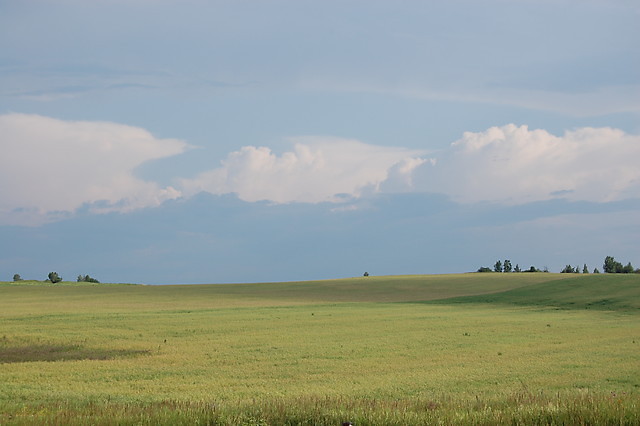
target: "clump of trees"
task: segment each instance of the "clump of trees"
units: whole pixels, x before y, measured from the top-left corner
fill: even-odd
[[[616,261],[613,256],[607,256],[604,261],[603,267],[604,273],[640,273],[640,269],[636,269],[632,266],[631,262],[624,266],[620,262]]]
[[[559,272],[564,273],[580,273],[580,270],[578,266],[575,267],[575,268],[570,265],[567,265]]]
[[[509,259],[503,260],[497,260],[492,269],[488,267],[484,266],[478,269],[477,272],[498,272],[502,273],[517,272],[550,272],[546,267],[542,271],[533,266],[528,269],[522,270],[517,263],[513,268],[512,263]],[[634,269],[634,268],[630,261],[626,266],[616,260],[611,256],[607,256],[604,261],[603,269],[605,273],[640,273],[640,269]],[[568,264],[559,272],[564,273],[578,273],[589,274],[589,269],[586,263],[581,267]],[[599,268],[594,268],[593,273],[596,274],[600,273]]]
[[[545,267],[544,271],[542,271],[534,266],[530,266],[530,268],[523,270],[517,263],[514,267],[509,259],[505,259],[504,262],[500,260],[497,260],[492,269],[488,267],[484,266],[480,267],[476,272],[491,272],[508,273],[512,272],[517,273],[524,272],[549,272],[547,268]]]
[[[15,282],[22,281],[22,279],[20,275],[21,274],[14,274],[13,277],[13,281]]]
[[[77,277],[77,282],[83,282],[96,283],[100,283],[100,281],[92,277],[91,278],[88,274],[86,275],[82,275],[82,274]]]

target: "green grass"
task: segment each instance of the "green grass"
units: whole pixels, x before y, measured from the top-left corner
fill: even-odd
[[[344,421],[366,424],[640,424],[640,275],[521,274],[475,274],[364,278],[296,283],[184,286],[155,286],[88,284],[0,283],[0,424],[339,424]]]

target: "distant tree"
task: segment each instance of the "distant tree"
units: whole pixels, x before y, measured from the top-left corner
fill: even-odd
[[[363,275],[364,277],[368,277],[369,275],[368,271],[367,273],[366,271]]]
[[[598,274],[601,272],[597,269],[599,268],[594,268],[593,272],[594,274]]]
[[[494,265],[494,272],[503,272],[503,268],[502,263],[499,259]]]
[[[516,264],[515,269],[514,267],[514,272],[518,272],[517,273],[521,272],[521,267],[520,269],[519,264]]]
[[[54,284],[62,281],[62,279],[58,274],[57,272],[50,272],[48,275],[48,279],[51,283],[55,283]]]
[[[589,272],[588,268],[586,264],[584,264],[582,273],[585,274],[589,274]]]
[[[566,265],[562,271],[561,269],[561,273],[573,273],[575,272],[574,268],[570,265]]]
[[[484,267],[480,267],[477,271],[478,272],[484,273],[485,272],[492,272],[492,270],[488,267],[482,266]]]
[[[534,266],[531,266],[528,270],[524,271],[527,272],[542,272]]]
[[[21,281],[22,281],[22,279],[20,275],[18,274],[14,274],[13,276],[13,280],[14,282]]]
[[[633,273],[635,272],[634,268],[630,262],[625,266],[623,267],[621,272],[624,273]]]
[[[548,273],[549,273],[549,270],[547,266],[546,265],[543,269],[543,272]]]
[[[504,261],[504,266],[503,268],[504,272],[512,272],[512,266],[511,261],[507,259],[507,260]]]

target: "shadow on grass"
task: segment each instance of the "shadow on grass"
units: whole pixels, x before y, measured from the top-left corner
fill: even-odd
[[[88,360],[106,360],[120,358],[126,358],[151,354],[149,350],[127,350],[105,349],[85,348],[79,345],[39,344],[28,344],[17,346],[0,346],[0,364],[5,363],[37,362],[42,361],[54,362],[59,361]]]

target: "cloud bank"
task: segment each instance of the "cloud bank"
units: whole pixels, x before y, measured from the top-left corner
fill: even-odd
[[[9,114],[0,116],[0,131],[3,154],[0,158],[0,225],[36,225],[68,217],[82,207],[95,213],[120,212],[161,205],[166,200],[192,196],[201,192],[216,194],[236,194],[239,199],[249,202],[268,201],[276,204],[333,202],[342,203],[376,193],[417,192],[443,194],[459,203],[490,202],[511,205],[561,198],[572,201],[609,202],[640,197],[640,136],[609,128],[581,128],[556,136],[544,130],[511,124],[478,132],[467,132],[447,149],[427,154],[426,150],[371,145],[357,140],[314,136],[293,138],[291,150],[279,154],[266,147],[246,146],[230,154],[216,167],[201,173],[192,179],[178,178],[176,187],[162,185],[135,177],[135,169],[145,162],[181,154],[187,149],[187,143],[174,139],[158,139],[144,129],[107,122],[71,122],[36,115]],[[336,210],[349,210],[340,206]]]
[[[0,116],[0,134],[2,149],[0,160],[0,223],[15,225],[35,225],[67,216],[88,203],[94,212],[127,211],[137,208],[160,205],[163,201],[180,196],[180,192],[172,187],[164,187],[135,177],[134,169],[145,162],[178,154],[186,150],[186,143],[175,139],[158,139],[144,129],[107,122],[64,121],[37,115],[9,114]]]
[[[264,200],[280,203],[301,202],[340,202],[378,192],[425,192],[443,194],[460,203],[494,202],[512,205],[561,198],[573,201],[608,202],[640,197],[640,168],[636,165],[640,154],[640,136],[627,134],[620,130],[609,128],[581,128],[556,136],[544,130],[510,124],[500,127],[494,127],[482,132],[466,132],[446,150],[430,154],[430,158],[421,157],[427,152],[400,148],[374,146],[352,140],[317,138],[301,138],[296,140],[293,150],[278,156],[268,148],[248,146],[230,154],[219,167],[203,173],[194,179],[181,181],[184,193],[193,194],[202,191],[214,194],[235,193],[243,200],[250,202]]]
[[[583,128],[567,132],[562,136],[555,136],[544,130],[531,130],[527,127],[511,124],[501,127],[493,127],[483,132],[467,132],[446,151],[437,156],[437,164],[422,167],[414,178],[418,189],[446,194],[456,201],[465,203],[484,202],[497,202],[511,204],[520,204],[560,197],[573,201],[607,202],[640,197],[640,168],[637,163],[640,156],[640,136],[627,134],[620,130],[609,128]]]
[[[266,200],[279,203],[304,202],[308,203],[337,202],[360,196],[365,193],[378,191],[382,183],[388,180],[391,175],[407,188],[411,186],[410,173],[425,161],[418,156],[426,151],[411,150],[403,148],[375,146],[354,140],[320,137],[304,137],[293,139],[293,149],[279,156],[266,147],[247,146],[228,155],[219,167],[203,173],[191,180],[181,180],[186,194],[193,194],[203,191],[215,194],[236,193],[240,199],[252,202]]]

